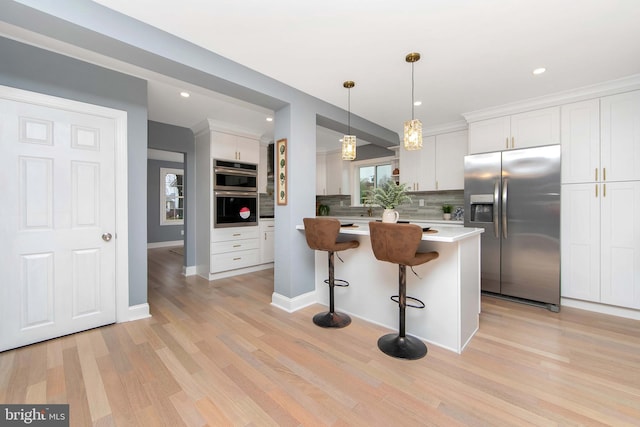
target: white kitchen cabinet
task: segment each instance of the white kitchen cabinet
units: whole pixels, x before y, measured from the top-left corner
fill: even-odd
[[[640,223],[637,219],[640,215],[640,181],[618,182],[575,184],[563,184],[562,189],[562,221],[561,232],[562,263],[561,296],[629,308],[640,309]]]
[[[561,141],[562,183],[578,183],[595,182],[599,180],[600,160],[600,103],[599,98],[565,105],[561,106]]]
[[[326,153],[317,153],[316,158],[316,195],[326,195]]]
[[[260,219],[259,227],[260,229],[260,244],[261,256],[260,263],[269,263],[274,262],[274,254],[275,256],[274,248],[275,226],[275,221],[272,219]]]
[[[423,149],[409,151],[400,146],[400,182],[406,184],[410,191],[430,191],[435,190],[435,167],[434,167],[436,148],[436,136],[431,136],[427,137],[423,137]]]
[[[263,194],[267,193],[267,189],[268,179],[267,175],[268,153],[268,146],[265,144],[260,144],[259,149],[258,177],[258,192]]]
[[[435,189],[440,191],[445,190],[460,190],[464,189],[464,156],[467,155],[468,145],[468,132],[465,130],[438,135],[436,137],[436,152],[434,164],[435,174]]]
[[[259,249],[260,245],[259,238],[259,226],[247,226],[245,227],[236,227],[217,229],[211,234],[211,243],[210,247],[211,261],[210,272],[215,273],[232,270],[255,265],[260,263]]]
[[[247,268],[258,269],[260,262],[260,246],[258,226],[250,226],[226,228],[214,228],[213,193],[213,162],[225,153],[224,149],[232,145],[237,148],[237,144],[233,145],[228,141],[237,141],[232,134],[220,131],[214,127],[211,121],[207,120],[194,129],[195,139],[195,161],[196,181],[195,208],[197,213],[195,225],[196,231],[196,274],[209,280],[247,272]],[[242,160],[251,163],[258,163],[259,146],[257,138],[247,138],[255,149],[256,158],[241,156]],[[232,160],[235,149],[227,152],[233,155],[227,160]]]
[[[341,152],[320,153],[316,154],[316,195],[334,195],[349,194],[349,177],[348,162],[342,160]]]
[[[471,154],[555,144],[560,144],[560,107],[551,107],[517,114],[473,122],[469,124],[469,153]]]
[[[342,155],[340,151],[332,152],[326,154],[326,194],[331,195],[338,195],[349,194],[348,168],[344,166],[350,162],[342,160]]]
[[[468,132],[464,130],[423,138],[423,150],[409,151],[400,148],[400,181],[406,184],[411,191],[459,190],[464,189],[464,157],[467,153],[468,139]]]
[[[627,182],[603,183],[601,196],[601,303],[640,309],[640,181],[629,181]]]
[[[587,184],[562,184],[561,196],[561,296],[600,303],[600,225],[601,221],[600,206],[600,185],[595,183]]]
[[[633,181],[640,180],[640,91],[634,91],[601,98],[601,159],[600,159],[602,181]]]
[[[259,164],[259,143],[258,138],[254,139],[244,136],[212,130],[211,133],[212,155],[215,159],[219,159],[245,162]]]

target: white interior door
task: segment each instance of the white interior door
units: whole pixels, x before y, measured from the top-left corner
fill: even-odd
[[[116,229],[115,154],[116,125],[114,119],[97,115],[81,113],[33,103],[0,98],[0,178],[2,183],[0,265],[0,351],[115,322],[116,318],[116,246],[114,241]]]

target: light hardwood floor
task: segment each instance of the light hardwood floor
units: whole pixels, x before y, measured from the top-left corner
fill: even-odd
[[[480,330],[461,356],[431,345],[427,357],[416,361],[395,360],[378,351],[377,338],[388,330],[355,318],[350,326],[336,331],[315,327],[310,317],[325,308],[318,305],[290,314],[270,306],[273,283],[272,270],[211,282],[195,277],[181,277],[181,257],[164,248],[149,250],[149,301],[153,318],[100,328],[6,352],[0,354],[0,403],[70,403],[72,426],[221,426],[225,425],[278,426],[392,426],[613,425],[640,425],[640,322],[565,308],[558,315],[539,308],[483,297]]]

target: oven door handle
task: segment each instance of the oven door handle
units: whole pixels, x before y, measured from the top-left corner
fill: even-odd
[[[247,197],[257,197],[257,192],[234,191],[214,191],[214,195],[217,196],[228,196]]]
[[[243,176],[257,176],[257,171],[253,170],[237,169],[233,168],[219,167],[215,167],[213,172],[217,174],[221,173],[230,175]]]

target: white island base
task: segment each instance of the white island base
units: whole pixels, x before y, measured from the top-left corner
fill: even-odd
[[[434,226],[438,233],[424,234],[419,252],[438,251],[439,258],[414,268],[420,279],[407,267],[407,295],[422,300],[426,305],[426,309],[406,308],[406,333],[443,348],[459,353],[464,349],[479,327],[480,298],[480,239],[481,229],[456,227]],[[367,223],[357,223],[355,228],[341,228],[340,240],[359,240],[359,248],[338,252],[344,263],[335,258],[335,277],[346,280],[350,283],[350,287],[335,287],[335,309],[397,331],[399,323],[398,305],[389,298],[393,295],[398,295],[398,265],[377,260],[372,252]],[[329,298],[328,286],[323,282],[328,276],[327,252],[316,251],[315,257],[316,301],[328,306]]]

